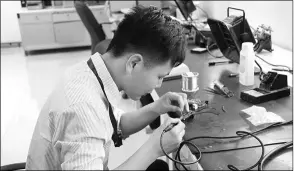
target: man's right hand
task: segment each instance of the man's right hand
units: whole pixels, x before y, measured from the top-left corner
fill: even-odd
[[[163,136],[162,140],[162,144],[164,151],[168,154],[175,151],[179,146],[179,145],[182,141],[182,139],[185,133],[185,125],[180,119],[176,118],[177,119],[171,118],[167,121],[167,122],[161,125],[160,127],[156,129],[152,135],[151,135],[146,143],[154,148],[151,149],[155,151],[151,151],[155,153],[159,156],[159,157],[164,155],[164,154],[160,146],[160,137],[164,129],[168,126],[173,123],[178,123],[172,129],[166,132]]]

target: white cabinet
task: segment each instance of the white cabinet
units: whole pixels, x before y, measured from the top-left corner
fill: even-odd
[[[22,46],[24,49],[27,56],[27,51],[61,48],[70,47],[87,46],[91,46],[91,42],[89,34],[87,31],[75,9],[76,8],[48,8],[50,9],[30,10],[22,9],[22,11],[17,14],[22,40]],[[109,20],[104,10],[104,6],[90,6],[90,9],[99,23],[104,22]],[[111,32],[109,26],[103,26],[104,31],[108,37],[106,38],[111,38],[109,32]]]
[[[35,50],[42,49],[46,49],[46,45],[51,45],[55,43],[53,27],[54,26],[50,23],[32,23],[30,24],[23,24],[20,29],[21,31],[22,41],[22,45],[26,51],[29,50]]]
[[[55,36],[55,41],[56,43],[62,45],[71,44],[75,44],[86,45],[84,46],[90,45],[90,37],[88,33],[85,29],[85,27],[81,21],[72,21],[68,22],[63,22],[55,23],[53,24]]]

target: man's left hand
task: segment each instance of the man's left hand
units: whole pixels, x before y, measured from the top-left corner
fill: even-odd
[[[157,100],[154,103],[154,111],[159,114],[164,114],[168,112],[174,112],[181,116],[182,111],[186,110],[187,112],[189,111],[189,107],[187,99],[187,95],[185,93],[181,93],[169,92],[162,96]]]

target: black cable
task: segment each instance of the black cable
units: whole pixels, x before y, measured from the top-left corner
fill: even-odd
[[[189,165],[197,163],[201,158],[201,153],[199,148],[194,144],[190,142],[186,142],[188,143],[194,147],[198,152],[199,150],[200,155],[198,159],[196,161],[190,162],[184,162],[177,160],[174,159],[169,156],[165,151],[162,144],[163,136],[166,132],[165,130],[161,133],[160,142],[160,146],[163,152],[166,156],[167,157],[174,162],[177,163],[185,165]],[[179,147],[177,153],[181,150],[180,149]]]
[[[258,62],[255,60],[253,61],[256,63],[260,70],[259,75],[259,79],[262,80],[263,80],[263,76],[264,74],[262,69]]]
[[[274,154],[276,154],[281,151],[291,146],[293,146],[293,141],[289,141],[291,142],[288,142],[280,146],[279,146],[271,151],[265,156],[264,157],[260,163],[259,162],[258,169],[259,171],[263,171],[263,167],[265,162],[266,161],[271,158]]]
[[[293,124],[293,120],[289,120],[291,121],[283,122],[278,122],[268,125],[268,126],[257,131],[252,132],[252,134],[256,135],[257,134],[266,130],[277,127],[281,126],[290,125],[288,124]],[[228,139],[239,138],[239,136],[231,136],[227,137],[212,137],[215,139]],[[187,140],[185,141],[190,141],[194,140],[194,138],[196,138],[198,139],[198,137],[194,137]],[[243,138],[247,137],[245,136],[243,137],[241,138]],[[207,139],[209,137],[208,135]],[[271,144],[274,145],[276,144]],[[231,140],[230,142],[232,142]]]
[[[176,154],[175,159],[181,161],[180,152],[176,152]],[[184,143],[180,143],[180,147],[177,149],[180,150],[185,144]],[[174,162],[174,165],[177,170],[181,170],[177,167],[177,164],[178,163]],[[184,166],[186,165],[180,164],[186,171],[188,171],[188,169]]]
[[[269,65],[276,67],[283,67],[289,69],[287,70],[291,70],[291,68],[287,66],[283,65],[276,65],[268,62],[259,56],[260,55],[255,54],[255,56],[262,60],[264,62],[268,64]]]
[[[203,151],[200,153],[205,154],[216,153],[225,152],[232,151],[241,150],[253,148],[261,147],[261,145],[257,145],[253,146],[241,147],[237,148],[225,149],[221,150],[209,151],[204,151],[203,153]],[[277,142],[275,143],[271,143],[265,144],[262,146],[268,146],[275,145],[284,144],[287,142]],[[194,153],[192,154],[196,154],[198,153]]]
[[[160,145],[162,149],[162,150],[166,156],[174,162],[177,163],[184,165],[189,165],[197,163],[201,158],[201,152],[197,146],[189,141],[190,140],[184,141],[183,140],[182,144],[189,144],[193,146],[199,153],[199,157],[196,161],[192,162],[183,162],[179,160],[172,159],[172,158],[167,155],[162,146],[162,138],[165,131],[163,131],[160,138]],[[243,137],[249,135],[253,137],[261,144],[262,152],[261,156],[257,163],[243,170],[249,170],[253,168],[258,165],[261,160],[262,160],[264,153],[264,147],[262,141],[254,135],[248,132],[244,131],[237,131],[236,133],[238,137]],[[200,137],[196,137],[192,139],[208,138],[222,139],[226,139],[233,138],[231,137],[213,137],[204,136]],[[229,169],[234,171],[239,169],[232,165],[228,165],[228,167]],[[177,151],[177,155],[180,155],[178,154],[180,151],[180,147]],[[234,136],[233,136],[234,139],[236,137]]]
[[[291,121],[274,123],[260,130],[250,133],[243,131],[238,131],[236,132],[237,136],[221,137],[214,137],[208,136],[194,137],[189,139],[182,142],[181,142],[180,146],[177,150],[176,154],[175,159],[170,158],[168,155],[164,150],[162,144],[163,134],[167,131],[163,131],[160,138],[160,145],[163,152],[169,159],[173,161],[177,170],[179,170],[177,166],[176,167],[176,163],[181,164],[184,169],[187,170],[187,168],[183,165],[188,165],[197,163],[201,158],[201,154],[210,153],[222,152],[229,151],[245,149],[251,148],[262,147],[262,155],[258,162],[254,165],[244,170],[249,170],[253,168],[259,164],[262,161],[264,153],[264,146],[274,145],[279,144],[286,143],[284,142],[271,143],[267,144],[263,145],[263,144],[260,139],[259,139],[253,134],[256,134],[271,128],[290,124],[294,123],[292,119]],[[219,150],[215,151],[201,152],[198,147],[194,144],[189,141],[191,141],[197,139],[209,138],[210,139],[226,139],[241,138],[241,139],[248,136],[249,135],[255,138],[259,141],[261,145],[244,147],[231,149]],[[181,148],[186,144],[190,144],[196,149],[198,154],[199,154],[199,158],[196,157],[197,160],[193,162],[182,162],[180,156],[180,152]],[[232,165],[228,165],[229,170],[239,170],[239,169]]]
[[[214,43],[209,45],[207,42],[206,48],[207,52],[213,57],[216,58],[220,58],[225,57],[223,55],[219,56],[213,55],[209,48],[214,45],[216,44]]]

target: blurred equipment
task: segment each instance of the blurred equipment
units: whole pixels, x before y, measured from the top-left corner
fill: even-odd
[[[266,26],[263,24],[256,29],[254,33],[255,38],[256,36],[257,42],[254,47],[254,52],[255,50],[258,54],[259,53],[264,49],[270,52],[274,51],[273,50],[272,47],[271,34],[272,30],[270,26]]]
[[[254,44],[256,43],[255,40],[248,23],[245,17],[245,10],[229,7],[227,9],[227,18],[222,21],[221,21],[214,19],[209,18],[207,21],[209,25],[214,38],[217,45],[224,56],[229,59],[237,63],[239,63],[240,59],[240,56],[241,46],[243,42],[251,42]],[[238,10],[243,12],[243,16],[239,16],[231,15],[229,14],[230,9]]]
[[[175,0],[175,2],[181,13],[185,19],[187,21],[183,23],[183,25],[184,27],[191,31],[192,30],[194,29],[196,33],[194,34],[195,45],[201,47],[201,48],[205,48],[214,49],[218,47],[216,46],[212,46],[210,45],[214,44],[214,39],[210,30],[199,30],[196,26],[196,25],[191,16],[191,15],[196,9],[196,8],[192,0]]]
[[[26,3],[27,5],[27,0],[21,0],[21,7],[23,8],[27,6]]]
[[[191,15],[196,9],[195,5],[194,5],[192,0],[175,0],[175,2],[177,5],[182,14],[185,19],[186,20],[188,21],[190,19],[192,21]]]
[[[26,2],[26,6],[28,10],[30,10],[43,9],[44,8],[44,4],[42,0],[27,0]]]
[[[279,73],[269,71],[267,74],[262,74],[260,80],[261,78],[261,84],[260,82],[259,88],[255,88],[250,90],[248,90],[241,92],[240,98],[243,100],[253,104],[257,104],[265,102],[272,100],[275,100],[283,97],[290,96],[290,88],[287,83],[287,76],[282,74],[277,74]]]

